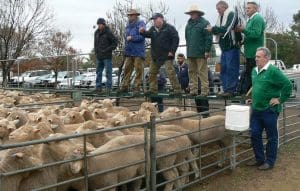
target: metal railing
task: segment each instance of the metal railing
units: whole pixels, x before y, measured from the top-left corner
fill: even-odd
[[[215,148],[216,143],[219,139],[204,141],[198,144],[194,144],[189,147],[183,147],[178,150],[158,155],[157,150],[157,146],[167,140],[176,140],[176,138],[183,136],[188,136],[195,133],[201,133],[219,127],[213,126],[203,129],[199,129],[163,139],[158,139],[159,133],[157,126],[185,118],[194,117],[200,117],[202,113],[193,115],[161,120],[156,120],[153,115],[150,121],[146,123],[135,124],[99,130],[92,132],[68,135],[61,137],[11,144],[4,145],[0,145],[0,150],[4,150],[32,145],[45,144],[49,144],[50,142],[82,138],[82,142],[84,146],[84,152],[79,158],[55,161],[45,164],[24,169],[20,169],[10,172],[0,172],[0,191],[2,186],[1,182],[7,177],[26,172],[31,172],[80,160],[84,161],[84,169],[81,175],[74,178],[62,181],[52,185],[44,185],[39,188],[35,188],[35,190],[46,190],[79,181],[84,181],[86,191],[89,186],[89,179],[106,173],[117,172],[122,169],[141,164],[145,166],[144,174],[135,176],[129,179],[121,181],[114,185],[108,185],[98,190],[106,190],[132,182],[139,180],[145,180],[145,187],[140,189],[154,191],[173,182],[174,183],[189,177],[190,181],[180,184],[173,186],[172,190],[179,190],[190,186],[229,169],[233,169],[237,166],[253,157],[252,150],[249,144],[249,137],[247,132],[227,132],[231,141],[226,147],[220,148]],[[142,128],[141,134],[144,138],[144,142],[128,145],[108,151],[104,153],[97,153],[102,155],[142,146],[144,151],[144,160],[130,161],[126,165],[116,166],[110,169],[105,169],[98,172],[89,172],[88,163],[89,158],[97,156],[87,153],[87,137],[99,134],[120,130],[135,128],[137,127]],[[279,145],[285,144],[293,140],[300,138],[300,127],[299,114],[293,110],[299,110],[300,104],[296,102],[291,102],[284,106],[283,112],[279,119]],[[160,174],[185,165],[189,165],[196,160],[199,169],[196,173],[194,170],[184,174],[180,174],[167,180],[157,182],[156,177]],[[185,160],[163,168],[158,168],[157,163],[161,159],[175,155],[190,150],[194,150],[195,157],[190,159]],[[222,109],[204,112],[212,114],[222,112],[225,110]],[[222,158],[218,158],[216,155],[224,154],[224,152],[228,153]],[[226,164],[216,169],[215,167],[221,163]],[[200,177],[194,177],[197,172]]]

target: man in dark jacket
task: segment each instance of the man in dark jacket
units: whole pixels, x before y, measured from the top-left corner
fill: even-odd
[[[146,37],[151,39],[151,50],[152,62],[150,65],[150,74],[149,78],[150,82],[150,91],[147,93],[157,93],[158,89],[157,84],[157,75],[161,66],[165,64],[166,71],[173,89],[174,89],[174,94],[181,94],[181,89],[174,69],[173,64],[175,53],[178,47],[179,42],[179,38],[177,30],[171,25],[165,22],[163,15],[159,13],[155,13],[151,18],[154,22],[154,26],[153,26],[147,31],[145,31],[145,28],[140,28],[140,33]]]
[[[106,85],[107,90],[110,91],[112,86],[112,52],[117,46],[117,39],[106,24],[105,20],[103,18],[99,18],[97,21],[98,29],[95,31],[94,36],[94,48],[96,56],[96,91],[100,93],[102,90],[102,74],[105,67],[106,72],[106,76],[107,80]]]
[[[124,78],[122,82],[121,92],[128,92],[128,90],[130,83],[130,78],[134,68],[136,72],[134,92],[137,93],[141,90],[140,89],[142,83],[143,67],[144,69],[143,64],[145,56],[145,38],[139,32],[139,28],[144,28],[145,24],[143,20],[140,20],[138,16],[141,14],[134,9],[132,9],[127,13],[128,19],[128,23],[125,30],[125,54],[124,52],[125,59]]]
[[[208,58],[212,43],[212,36],[205,28],[211,24],[207,20],[203,18],[204,12],[200,10],[196,5],[190,7],[189,11],[184,13],[191,15],[186,26],[185,33],[187,48],[187,57],[189,60],[189,64],[190,90],[190,94],[195,97],[198,93],[198,77],[200,77],[201,85],[201,95],[204,96],[208,95],[209,90],[208,83],[207,58]]]
[[[188,64],[185,63],[185,58],[184,54],[180,53],[177,56],[177,65],[175,65],[175,69],[177,76],[178,79],[181,86],[181,88],[186,94],[188,91],[189,79],[188,68]]]

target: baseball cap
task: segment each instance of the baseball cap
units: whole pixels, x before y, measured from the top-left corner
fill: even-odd
[[[161,13],[156,13],[154,14],[153,14],[151,18],[150,19],[150,20],[154,20],[159,17],[161,18],[165,18],[164,17]]]
[[[97,24],[101,24],[105,25],[106,21],[105,23],[105,19],[101,18],[98,18],[97,23]]]

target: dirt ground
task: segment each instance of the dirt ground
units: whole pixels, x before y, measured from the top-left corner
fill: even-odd
[[[234,171],[229,170],[216,176],[210,178],[206,180],[201,184],[196,185],[184,190],[189,191],[255,191],[300,191],[300,139],[288,143],[287,145],[281,146],[279,151],[278,158],[276,165],[272,170],[264,171],[257,170],[257,167],[249,167],[242,164],[237,167]]]

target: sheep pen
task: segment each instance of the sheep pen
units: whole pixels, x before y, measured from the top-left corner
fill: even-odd
[[[66,105],[56,105],[27,108],[15,107],[36,100],[41,104],[43,100],[40,95],[27,95],[21,92],[17,93],[9,93],[2,90],[2,95],[29,96],[30,98],[18,98],[11,104],[2,104],[0,108],[0,134],[2,142],[0,149],[1,165],[11,157],[15,160],[15,167],[8,171],[1,171],[0,190],[5,189],[5,184],[1,183],[7,178],[16,182],[14,190],[71,190],[144,190],[180,190],[234,168],[252,156],[247,132],[237,133],[228,132],[224,126],[224,106],[215,100],[208,118],[203,118],[197,112],[185,112],[179,107],[174,110],[176,114],[167,117],[162,113],[157,112],[156,105],[139,98],[132,100],[120,102],[121,106],[116,106],[114,99],[93,99],[87,98],[72,106]],[[293,135],[282,128],[288,125],[288,120],[281,118],[285,123],[280,123],[281,143],[297,137],[298,131]],[[30,145],[32,149],[24,154],[13,152],[18,147],[21,152],[23,147]],[[53,98],[53,102],[58,101],[59,97],[48,95],[44,98],[46,103]],[[166,110],[174,108],[173,101],[166,101]],[[286,108],[290,115],[299,107]],[[296,129],[298,124],[288,130],[292,132]],[[18,165],[23,160],[29,164]],[[23,171],[18,174],[14,174],[15,171]],[[98,161],[105,161],[105,166]],[[29,182],[33,182],[32,187],[29,186]],[[44,177],[51,177],[51,181]]]

